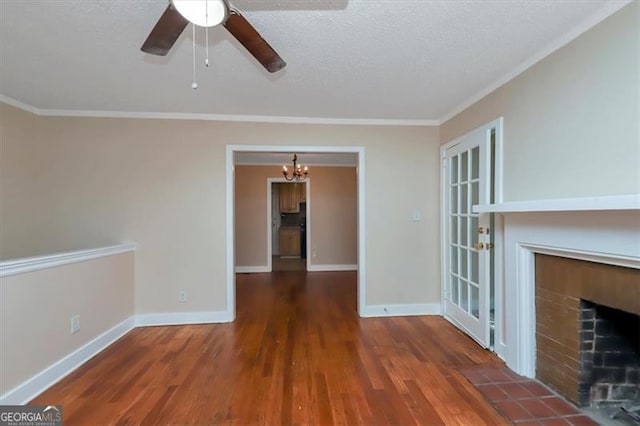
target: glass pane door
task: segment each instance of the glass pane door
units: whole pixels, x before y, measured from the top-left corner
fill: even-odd
[[[461,309],[479,319],[479,253],[478,244],[479,214],[473,213],[472,206],[478,204],[479,196],[479,147],[475,147],[450,158],[450,199],[451,210],[449,215],[450,227],[450,245],[451,261],[449,266],[450,280],[450,292],[452,301]]]
[[[485,346],[488,346],[489,314],[488,293],[488,265],[489,253],[486,238],[488,230],[488,217],[473,212],[473,205],[488,203],[490,172],[488,151],[490,147],[486,131],[473,131],[460,142],[446,151],[446,187],[447,241],[446,266],[445,313],[448,318]]]

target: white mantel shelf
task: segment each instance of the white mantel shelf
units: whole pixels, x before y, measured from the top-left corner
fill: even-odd
[[[628,210],[640,210],[640,194],[631,194],[629,195],[595,197],[560,199],[539,200],[507,202],[496,204],[473,205],[473,213],[505,213],[548,212],[605,211]]]

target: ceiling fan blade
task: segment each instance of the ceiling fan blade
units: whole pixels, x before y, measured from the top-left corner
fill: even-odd
[[[151,54],[162,56],[166,55],[174,44],[189,22],[174,8],[173,4],[170,3],[148,36],[141,48],[142,51]]]
[[[225,28],[247,49],[249,53],[257,59],[259,63],[263,65],[271,74],[285,67],[286,63],[278,54],[260,35],[255,29],[238,11],[231,9],[228,17],[224,24]]]

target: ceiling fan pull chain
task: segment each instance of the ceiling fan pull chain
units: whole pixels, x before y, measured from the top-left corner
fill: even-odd
[[[206,48],[205,66],[208,67],[209,67],[209,36],[208,31],[209,27],[205,27]]]
[[[209,65],[209,36],[208,31],[209,27],[208,14],[209,9],[208,6],[208,0],[205,0],[205,12],[206,16],[205,17],[206,21],[205,34],[205,41],[206,49],[205,66],[208,67]]]
[[[195,26],[196,25],[192,24],[192,36],[193,42],[192,46],[193,60],[193,81],[192,86],[191,86],[194,90],[198,88],[198,85],[196,79],[196,35]]]

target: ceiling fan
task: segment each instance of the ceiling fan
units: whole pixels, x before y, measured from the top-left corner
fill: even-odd
[[[170,0],[169,4],[151,31],[141,48],[143,52],[155,55],[164,56],[168,53],[189,22],[195,25],[207,27],[222,24],[268,72],[273,73],[285,67],[286,63],[245,18],[225,0]]]

